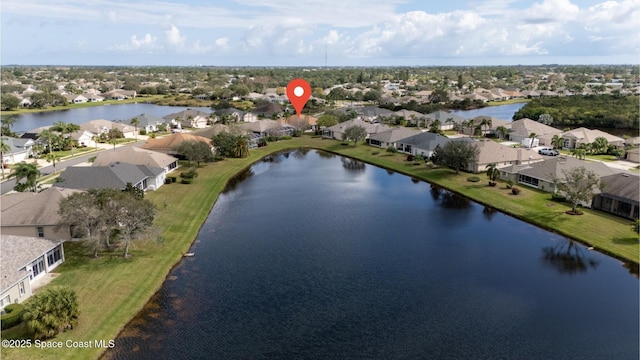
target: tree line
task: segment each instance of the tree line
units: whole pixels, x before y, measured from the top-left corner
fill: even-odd
[[[543,97],[534,99],[514,114],[513,120],[527,118],[538,120],[542,114],[549,114],[553,119],[552,126],[559,127],[567,126],[574,127],[580,126],[598,128],[638,129],[640,125],[640,109],[638,105],[639,96],[622,96],[607,94],[600,95],[588,95],[584,96],[578,95],[562,97]]]

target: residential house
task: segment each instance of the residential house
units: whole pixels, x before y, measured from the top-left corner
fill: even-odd
[[[163,117],[164,120],[169,121],[173,120],[175,124],[180,123],[182,127],[201,128],[205,128],[210,118],[211,114],[202,111],[191,109],[187,109],[180,112],[170,114]]]
[[[34,140],[27,138],[17,138],[2,136],[1,138],[2,142],[8,146],[9,150],[8,152],[2,152],[2,164],[13,164],[21,162],[27,160],[32,154],[32,148],[35,144]]]
[[[602,177],[601,180],[603,187],[602,191],[594,197],[592,204],[592,208],[600,210],[629,219],[634,220],[640,217],[639,211],[640,201],[640,177],[629,173],[619,173]]]
[[[63,96],[70,102],[68,103],[77,104],[84,103],[88,102],[88,98],[80,94],[68,94]]]
[[[586,161],[567,156],[556,156],[558,157],[549,158],[543,161],[529,164],[522,163],[517,166],[513,166],[501,169],[501,178],[504,180],[511,179],[521,184],[548,192],[554,193],[556,190],[554,183],[554,178],[562,178],[565,172],[577,167],[583,167],[590,171],[594,172],[598,177],[608,176],[618,172],[600,162]]]
[[[456,114],[444,110],[439,110],[425,115],[429,122],[430,123],[436,120],[440,121],[440,130],[450,130],[454,128],[456,124],[461,124],[466,119]]]
[[[107,134],[112,129],[118,129],[122,132],[124,137],[129,138],[134,138],[136,134],[134,125],[126,124],[119,122],[101,119],[96,119],[80,124],[80,131],[86,131],[98,135],[103,134]]]
[[[370,122],[359,119],[352,119],[327,128],[323,130],[323,137],[328,138],[333,138],[338,140],[342,140],[344,135],[344,131],[348,128],[354,126],[359,126],[364,127],[367,134],[365,139],[370,137],[372,135],[384,131],[391,129],[389,126],[383,124],[377,123],[372,124]]]
[[[96,146],[95,136],[98,134],[96,134],[86,130],[80,130],[70,134],[69,135],[70,138],[77,142],[78,146],[83,147],[92,146]]]
[[[100,189],[115,189],[126,190],[127,183],[144,191],[151,190],[155,190],[164,184],[165,178],[165,173],[163,169],[159,167],[152,167],[145,165],[136,165],[129,163],[119,162],[115,162],[104,166],[79,166],[67,167],[59,176],[59,181],[53,184],[53,187],[81,190]]]
[[[254,113],[258,114],[258,116],[268,118],[279,117],[283,115],[286,110],[286,108],[279,104],[270,102],[269,103],[265,103],[261,105],[256,106]]]
[[[480,115],[472,118],[467,122],[467,126],[462,129],[462,132],[467,135],[473,136],[476,135],[476,127],[479,127],[481,136],[494,135],[496,127],[503,126],[508,127],[511,125],[511,121],[499,119],[491,116],[486,116]],[[472,124],[474,126],[469,126]]]
[[[560,137],[564,140],[563,145],[563,149],[574,149],[583,144],[589,144],[594,142],[596,138],[601,137],[607,139],[608,143],[620,147],[624,147],[624,139],[599,130],[594,130],[581,127],[561,133]]]
[[[293,127],[297,129],[304,130],[309,129],[313,131],[317,130],[317,124],[318,118],[308,115],[303,115],[299,117],[298,115],[291,115],[286,118],[285,121],[286,124]]]
[[[125,90],[115,89],[117,90],[112,90],[101,94],[102,97],[109,100],[122,100],[131,98],[135,98],[137,96],[137,92],[133,90]]]
[[[71,239],[71,234],[70,227],[65,225],[62,219],[58,213],[60,201],[78,191],[51,187],[39,193],[29,192],[20,192],[8,194],[2,197],[1,207],[0,230],[4,234],[45,238],[52,239],[67,240]]]
[[[195,135],[191,133],[175,133],[170,135],[159,138],[150,138],[140,147],[143,149],[151,150],[167,154],[171,154],[176,155],[175,147],[185,141],[196,141],[205,143],[211,147],[211,139],[204,137]]]
[[[283,122],[268,119],[258,120],[259,121],[253,122],[245,123],[238,125],[239,128],[253,133],[261,137],[268,136],[289,136],[293,135],[295,128]]]
[[[640,148],[635,148],[626,151],[625,158],[628,162],[629,161],[637,163],[640,163]]]
[[[403,118],[408,124],[417,125],[421,124],[425,124],[424,123],[426,119],[426,115],[416,111],[411,110],[401,109],[389,115]]]
[[[393,147],[398,149],[398,141],[421,133],[420,131],[414,128],[399,127],[395,127],[385,131],[380,132],[373,134],[367,139],[367,143],[372,146],[383,148]]]
[[[421,155],[427,158],[430,158],[437,147],[442,146],[453,139],[439,134],[428,132],[423,132],[397,141],[397,147],[400,152],[416,155]],[[473,141],[471,138],[460,138],[459,141]]]
[[[0,237],[0,261],[0,270],[2,274],[0,278],[0,310],[12,303],[21,303],[32,295],[32,284],[64,262],[63,241],[43,238],[11,235],[3,233]]]
[[[532,163],[535,162],[540,161],[544,158],[535,151],[531,149],[515,148],[508,146],[502,145],[493,141],[487,140],[474,142],[479,151],[478,157],[477,161],[468,163],[466,170],[475,173],[483,172],[488,164],[495,163],[499,169],[500,168],[515,164],[520,164],[524,162]]]
[[[24,132],[21,136],[21,138],[25,139],[29,139],[36,140],[40,137],[40,133],[41,133],[46,130],[49,130],[51,126],[50,125],[48,126],[44,126],[40,127]]]
[[[361,119],[371,122],[377,121],[378,116],[390,116],[393,112],[387,109],[382,108],[375,106],[362,106],[364,107],[355,108],[356,112],[360,115]]]
[[[534,120],[527,118],[523,118],[512,122],[509,131],[510,140],[515,142],[522,143],[530,138],[531,134],[536,134],[538,141],[538,145],[551,146],[551,140],[554,135],[559,135],[562,131]]]
[[[96,93],[89,92],[81,94],[86,98],[87,98],[87,102],[101,102],[105,100],[105,98]]]
[[[138,131],[145,130],[147,134],[154,132],[161,131],[165,129],[169,124],[169,122],[165,120],[149,114],[144,113],[134,116],[122,122],[130,126],[136,126],[131,122],[134,118],[138,120],[137,127]]]
[[[258,121],[257,115],[255,113],[247,112],[234,108],[228,108],[216,110],[212,113],[220,120],[222,117],[227,115],[231,117],[232,121],[239,122],[253,122]]]
[[[123,162],[138,165],[144,165],[150,168],[162,168],[166,174],[174,170],[178,165],[178,159],[172,156],[158,152],[134,147],[122,147],[112,151],[105,151],[98,154],[92,164],[94,166],[107,166],[116,162]]]

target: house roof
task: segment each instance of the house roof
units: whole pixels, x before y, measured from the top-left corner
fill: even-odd
[[[402,139],[398,140],[398,142],[406,145],[410,145],[416,148],[424,149],[428,151],[434,151],[437,146],[441,146],[452,140],[448,138],[439,134],[428,132],[423,133],[415,134],[412,136]],[[463,139],[469,139],[468,141],[472,140],[468,138],[460,138]]]
[[[636,146],[640,144],[640,137],[632,137],[634,138],[629,138],[625,140],[625,144],[632,145]]]
[[[245,123],[238,125],[241,129],[250,131],[256,133],[262,133],[271,130],[281,128],[282,124],[279,122],[274,120],[264,119],[265,120],[260,120],[253,122]]]
[[[154,126],[158,124],[162,124],[167,122],[163,119],[149,114],[143,113],[138,115],[137,115],[130,118],[126,120],[124,120],[124,124],[125,123],[132,126],[134,125],[130,122],[135,118],[139,119],[138,120],[138,127]]]
[[[586,144],[594,142],[597,137],[604,137],[610,143],[614,143],[616,142],[623,143],[624,139],[602,131],[589,129],[582,127],[561,133],[561,137],[566,138],[575,138],[580,143],[584,143]]]
[[[232,108],[219,109],[214,111],[213,113],[220,116],[222,115],[231,114],[238,114],[241,119],[244,116],[245,112],[241,110],[234,108],[230,107]]]
[[[58,204],[63,199],[78,191],[51,187],[39,193],[27,192],[23,192],[8,194],[2,197],[0,222],[2,226],[53,225],[58,225],[62,223],[61,218],[58,213]]]
[[[365,106],[360,108],[356,108],[356,111],[362,115],[368,117],[375,117],[381,115],[387,115],[392,113],[393,112],[387,109],[381,108],[380,108],[376,106]]]
[[[151,150],[158,149],[170,149],[181,143],[185,141],[197,141],[206,143],[210,145],[212,141],[208,138],[187,133],[176,133],[171,135],[158,138],[149,138],[146,143],[141,146],[142,149],[147,149]]]
[[[29,274],[26,270],[20,270],[37,258],[45,254],[52,249],[59,245],[63,241],[34,237],[28,237],[2,234],[0,237],[0,247],[2,250],[0,253],[0,286],[0,292],[3,292]]]
[[[1,139],[4,144],[8,145],[9,149],[9,154],[13,153],[13,154],[21,152],[26,151],[28,146],[31,146],[35,144],[31,138],[17,138],[2,136]]]
[[[124,162],[136,165],[145,165],[151,167],[155,167],[164,168],[177,161],[177,158],[166,154],[145,149],[130,146],[118,148],[116,151],[104,151],[98,154],[92,165],[95,166],[106,166],[115,162]]]
[[[459,123],[466,120],[466,119],[454,113],[449,112],[441,110],[440,110],[433,112],[426,115],[427,118],[435,120],[439,120],[442,124],[445,124],[448,119],[452,119],[454,122]]]
[[[615,170],[599,162],[580,160],[574,157],[562,156],[556,156],[556,157],[532,164],[526,168],[522,169],[519,173],[543,180],[553,182],[554,177],[563,177],[563,171],[568,171],[571,169],[582,166],[588,170],[593,172],[600,177],[611,175],[619,172],[619,170]]]
[[[115,162],[106,166],[90,166],[68,167],[61,173],[59,177],[62,181],[54,183],[53,187],[58,187],[70,189],[88,190],[91,189],[125,189],[128,182],[135,185],[147,178],[152,174],[157,173],[157,170],[150,169],[140,170],[145,165],[136,165],[120,162]]]
[[[275,113],[279,113],[284,112],[285,108],[282,106],[278,104],[274,103],[267,103],[260,105],[255,108],[254,112],[260,114],[270,117],[271,116]]]
[[[421,119],[426,117],[426,115],[416,111],[410,110],[402,109],[393,113],[394,115],[402,117],[406,119],[406,120],[410,120],[413,118],[412,117],[416,119]]]
[[[615,198],[634,201],[636,204],[640,203],[640,176],[627,173],[619,173],[601,177],[601,180],[604,186],[601,193]]]
[[[416,129],[409,128],[403,127],[396,127],[385,131],[379,132],[370,136],[370,139],[377,140],[382,142],[393,143],[397,142],[402,139],[410,137],[420,133],[420,131]]]
[[[499,144],[493,141],[486,140],[488,141],[479,141],[475,142],[476,146],[479,150],[478,159],[477,164],[484,164],[495,163],[499,166],[504,163],[507,162],[507,163],[520,160],[523,161],[537,161],[543,158],[535,151],[530,149],[516,148]]]
[[[79,125],[81,130],[85,130],[95,134],[99,134],[107,132],[111,129],[115,128],[120,129],[123,133],[127,132],[131,132],[135,130],[135,126],[121,123],[103,119],[96,119],[84,123]]]
[[[289,125],[296,127],[307,126],[312,126],[317,125],[317,118],[309,115],[303,115],[299,118],[297,115],[293,115],[286,118],[285,122]]]
[[[173,113],[165,116],[162,118],[165,120],[172,120],[176,119],[182,122],[182,121],[186,121],[190,118],[188,117],[195,118],[198,116],[204,117],[206,118],[210,116],[210,113],[208,113],[201,111],[193,109],[187,109],[180,112]]]
[[[512,122],[511,127],[510,133],[519,136],[527,137],[534,133],[537,135],[560,134],[562,131],[552,127],[536,121],[532,120],[528,118],[523,118]]]
[[[385,131],[390,129],[390,127],[384,124],[376,123],[377,124],[372,124],[366,121],[361,120],[357,119],[353,119],[345,122],[340,123],[327,128],[335,133],[343,133],[346,128],[353,126],[360,126],[364,127],[367,134],[374,134],[380,132]]]

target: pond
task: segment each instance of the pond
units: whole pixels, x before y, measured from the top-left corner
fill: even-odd
[[[114,348],[105,353],[105,359],[209,358],[214,359],[408,358],[487,359],[505,358],[536,359],[636,359],[638,354],[639,318],[638,280],[617,260],[426,183],[393,172],[320,151],[298,150],[269,156],[237,177],[219,198],[190,250],[196,256],[183,259],[143,310],[121,333]]]

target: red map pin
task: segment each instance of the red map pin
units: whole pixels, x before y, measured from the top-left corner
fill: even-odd
[[[287,86],[286,91],[287,96],[289,100],[294,107],[299,118],[301,115],[302,109],[303,109],[311,94],[311,86],[305,79],[297,78],[290,81]]]

